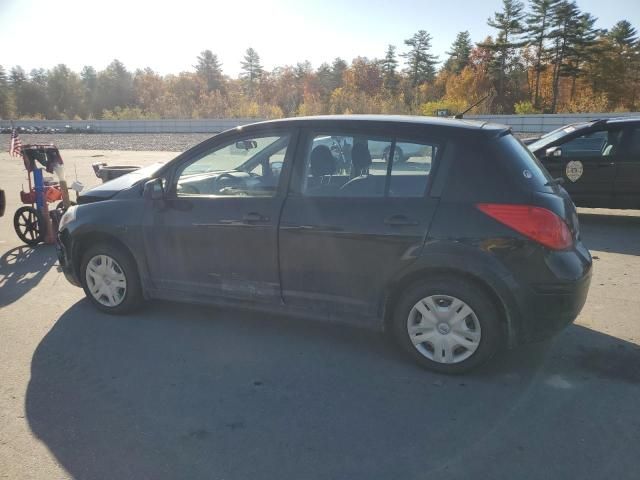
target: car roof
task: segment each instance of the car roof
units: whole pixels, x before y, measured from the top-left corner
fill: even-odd
[[[614,118],[611,118],[607,119],[607,124],[614,124],[623,123],[621,124],[630,123],[640,123],[640,117],[618,117]]]
[[[255,123],[250,125],[257,125],[270,124],[274,125],[293,124],[316,124],[341,122],[395,124],[424,125],[442,127],[454,129],[476,130],[505,131],[510,130],[509,126],[482,121],[436,117],[417,116],[405,115],[380,115],[358,114],[352,114],[348,115],[330,115],[295,117],[278,119]]]

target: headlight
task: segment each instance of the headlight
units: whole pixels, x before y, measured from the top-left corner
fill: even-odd
[[[58,230],[61,230],[67,225],[71,222],[75,221],[76,217],[77,206],[73,205],[68,208],[59,221]]]

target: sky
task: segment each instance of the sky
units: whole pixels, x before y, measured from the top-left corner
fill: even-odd
[[[79,72],[85,64],[101,70],[116,57],[130,69],[149,67],[161,74],[192,71],[198,54],[205,49],[211,49],[222,60],[224,73],[235,78],[240,70],[240,63],[247,47],[253,47],[259,54],[263,65],[267,70],[308,60],[316,67],[339,56],[350,62],[356,56],[382,58],[388,44],[396,45],[398,54],[406,50],[404,41],[422,28],[432,34],[432,51],[443,61],[458,31],[469,30],[473,41],[478,42],[493,33],[486,20],[501,8],[502,0],[308,0],[157,1],[127,0],[0,0],[0,64],[7,69],[19,64],[27,71],[37,67],[47,68],[62,63]],[[640,0],[577,0],[578,5],[598,18],[598,28],[609,28],[620,19],[627,19],[640,31]]]

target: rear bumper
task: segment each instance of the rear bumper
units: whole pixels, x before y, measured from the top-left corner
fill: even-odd
[[[592,274],[592,269],[590,264],[582,277],[573,282],[547,283],[533,286],[529,288],[528,299],[525,303],[523,312],[525,312],[519,326],[517,337],[518,343],[528,343],[543,340],[549,338],[573,322],[579,315],[586,301]]]
[[[76,269],[73,263],[73,243],[67,230],[63,229],[57,236],[56,247],[56,252],[60,266],[67,280],[72,284],[79,287],[82,286],[76,274]]]

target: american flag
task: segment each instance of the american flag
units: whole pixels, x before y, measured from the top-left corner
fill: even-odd
[[[16,129],[14,128],[11,133],[10,146],[9,152],[11,156],[22,156],[22,143],[19,137]]]

